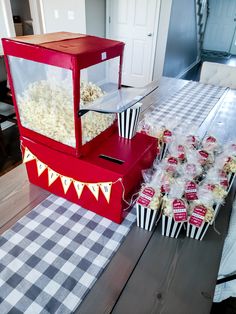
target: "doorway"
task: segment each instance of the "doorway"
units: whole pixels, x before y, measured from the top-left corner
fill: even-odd
[[[152,78],[156,43],[160,5],[160,0],[107,0],[107,38],[109,38],[125,42],[125,47],[122,77],[122,84],[128,86],[141,87],[151,82]]]
[[[32,18],[30,9],[29,0],[20,0],[22,1],[14,0],[10,0],[11,10],[12,10],[12,14],[14,25],[16,36],[31,35],[34,33],[33,29]]]
[[[209,8],[209,12],[204,36],[203,49],[206,50],[220,52],[228,54],[236,54],[236,44],[235,46],[236,38],[236,33],[235,35],[236,27],[236,0],[209,0],[208,3]]]

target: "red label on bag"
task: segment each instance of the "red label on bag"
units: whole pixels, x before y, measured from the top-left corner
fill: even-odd
[[[187,143],[193,145],[194,146],[195,145],[197,141],[196,142],[196,137],[192,135],[188,135],[186,139],[187,139]]]
[[[198,152],[200,156],[200,161],[199,159],[200,164],[204,164],[208,158],[209,157],[209,153],[204,150],[202,150],[198,151]]]
[[[174,157],[169,157],[167,160],[168,166],[166,167],[166,171],[169,172],[174,172],[176,170],[176,166],[178,163],[178,159]]]
[[[169,157],[167,161],[170,165],[171,164],[177,165],[178,163],[178,162],[177,158],[173,157]]]
[[[221,170],[219,173],[220,177],[223,178],[227,178],[227,175],[225,171]]]
[[[174,199],[172,203],[172,207],[174,216],[174,220],[177,222],[180,222],[187,221],[187,211],[186,206],[183,200],[179,199]]]
[[[184,153],[180,153],[178,156],[179,160],[183,161],[185,158],[185,154]]]
[[[202,150],[200,150],[199,153],[201,157],[204,157],[202,158],[206,160],[209,156],[209,155],[206,151]]]
[[[222,180],[220,180],[220,185],[225,188],[227,188],[229,184],[228,181],[228,179],[226,178]]]
[[[180,160],[184,160],[185,158],[185,153],[184,146],[182,145],[178,145],[177,150],[179,152],[178,157]]]
[[[151,187],[145,187],[141,192],[139,198],[138,196],[137,203],[138,203],[143,206],[146,207],[148,207],[152,199],[155,194],[155,190]]]
[[[217,142],[216,141],[216,139],[214,137],[210,136],[208,138],[207,136],[206,142],[213,143]]]
[[[168,184],[163,184],[161,187],[161,193],[169,193],[170,191],[170,185]]]
[[[169,180],[166,176],[163,176],[161,179],[161,193],[168,193],[170,191],[170,187]]]
[[[184,146],[182,145],[178,145],[177,149],[178,149],[179,152],[184,152]]]
[[[192,214],[189,220],[189,223],[199,228],[202,224],[204,220],[205,214],[206,216],[207,211],[206,207],[202,205],[196,205],[194,209]]]
[[[228,180],[227,175],[225,171],[221,170],[220,172],[219,170],[219,175],[221,179],[220,181],[220,185],[223,187],[227,188],[229,183],[228,184]]]
[[[207,188],[209,191],[213,191],[215,187],[215,185],[213,184],[207,184]]]
[[[168,143],[169,142],[171,137],[172,137],[172,132],[171,131],[166,129],[163,133],[163,139],[164,143]]]
[[[186,184],[185,189],[185,196],[188,201],[198,200],[196,199],[198,199],[197,192],[197,187],[196,183],[192,181],[188,181]]]
[[[149,203],[150,205],[151,200],[143,196],[139,196],[137,202],[138,203],[144,207],[148,207]]]
[[[151,187],[146,187],[142,190],[142,194],[151,198],[154,196],[155,192],[155,190]]]

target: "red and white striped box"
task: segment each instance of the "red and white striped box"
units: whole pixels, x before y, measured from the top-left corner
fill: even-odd
[[[173,199],[172,202],[173,217],[168,216],[163,213],[162,218],[162,235],[174,238],[177,238],[184,224],[187,220],[187,210],[185,202],[181,199]]]
[[[142,103],[136,103],[135,105],[124,111],[120,113],[118,113],[118,126],[119,136],[124,138],[131,139],[134,137],[137,131],[137,127],[138,125],[141,108]]]
[[[151,231],[152,231],[153,228],[158,217],[159,209],[159,205],[155,208],[151,208],[150,205],[152,201],[155,196],[156,192],[152,187],[146,187],[141,191],[136,203],[137,224],[137,226],[146,230]]]

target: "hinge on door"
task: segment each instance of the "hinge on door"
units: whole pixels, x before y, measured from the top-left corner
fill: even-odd
[[[108,19],[109,23],[111,23],[111,17],[110,15]]]

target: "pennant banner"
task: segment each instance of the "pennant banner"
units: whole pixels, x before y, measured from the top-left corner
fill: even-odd
[[[104,183],[101,183],[99,184],[100,188],[104,195],[108,203],[110,202],[110,198],[111,192],[112,182],[108,182]]]
[[[86,184],[89,189],[95,197],[98,201],[99,189],[99,185],[96,183],[90,183],[88,184],[88,183]]]
[[[52,185],[56,180],[59,176],[65,194],[68,192],[69,186],[70,188],[72,181],[77,194],[78,198],[80,198],[83,191],[85,185],[87,186],[96,199],[97,201],[99,197],[99,187],[103,194],[106,199],[108,203],[110,202],[111,190],[113,184],[119,181],[123,180],[120,178],[114,182],[106,182],[90,183],[77,181],[70,177],[64,176],[58,173],[50,168],[44,163],[37,158],[27,147],[24,147],[24,150],[23,163],[26,163],[32,160],[35,160],[37,169],[38,177],[41,176],[44,171],[47,170],[48,182],[48,186]]]
[[[30,161],[35,159],[35,156],[30,152],[28,148],[25,148],[24,154],[23,163],[26,163]]]
[[[68,177],[64,176],[61,176],[61,180],[64,192],[66,194],[72,182],[72,179]]]
[[[84,187],[84,183],[77,181],[73,181],[75,189],[77,193],[78,198],[80,198]]]
[[[38,175],[39,176],[43,173],[46,168],[47,170],[47,165],[46,165],[37,159],[36,158],[36,162]]]
[[[59,176],[59,174],[48,167],[48,185],[50,186]]]

